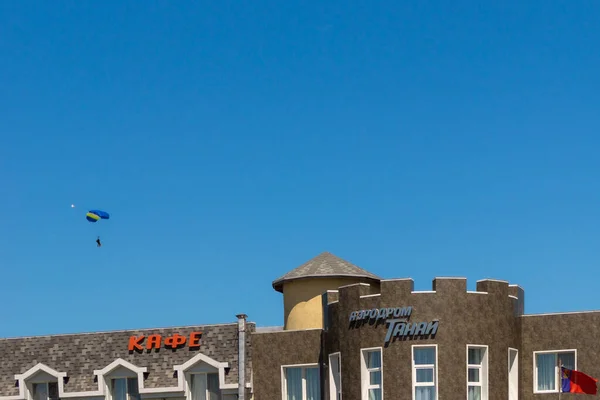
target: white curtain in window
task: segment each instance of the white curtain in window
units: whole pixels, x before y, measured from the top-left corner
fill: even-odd
[[[219,380],[218,373],[208,373],[207,376],[208,398],[208,400],[221,400],[221,395],[219,385]]]
[[[555,390],[556,366],[556,355],[553,353],[548,353],[546,354],[536,354],[537,378],[537,382],[538,390]]]
[[[432,368],[421,368],[416,370],[416,382],[419,383],[433,383],[434,381],[434,372]]]
[[[419,365],[428,364],[435,364],[435,348],[414,348],[414,360],[415,364]]]
[[[381,400],[381,389],[379,388],[375,389],[369,389],[368,396],[369,394],[369,400]]]
[[[112,382],[113,383],[112,392],[113,400],[127,400],[127,388],[126,379],[113,379]]]
[[[381,375],[382,371],[380,370],[378,371],[372,371],[368,374],[370,374],[370,384],[373,385],[380,385],[381,383]]]
[[[419,386],[415,388],[415,400],[435,400],[435,387],[433,386]]]
[[[560,361],[562,365],[563,366],[568,369],[574,369],[575,367],[575,356],[574,352],[570,352],[568,353],[560,353],[558,354]]]
[[[435,361],[435,353],[436,349],[432,347],[425,347],[421,348],[414,348],[414,361],[415,365],[431,365],[434,367],[416,370],[416,381],[422,383],[431,382],[433,386],[415,386],[415,400],[435,400],[435,396],[436,392],[434,371]]]
[[[370,351],[368,352],[367,353],[367,368],[371,369],[372,368],[380,368],[381,366],[381,355],[380,351]]]
[[[306,371],[306,400],[320,400],[321,396],[320,395],[320,372],[318,368],[307,368]]]
[[[38,384],[34,384],[33,387],[33,394],[34,400],[47,400],[49,394],[47,389],[47,385],[45,383],[42,383]]]
[[[191,392],[192,396],[192,400],[207,400],[207,382],[206,375],[202,374],[192,374],[192,388]]]
[[[468,400],[481,400],[481,387],[477,386],[470,386],[468,389]]]
[[[475,365],[480,365],[482,362],[484,353],[484,349],[482,348],[469,348],[468,351],[468,364]]]
[[[136,378],[128,378],[127,381],[127,390],[131,400],[139,400],[140,398],[138,390],[138,379]]]
[[[370,351],[366,352],[366,365],[367,369],[379,369],[382,367],[381,356],[381,352],[378,350],[374,351]],[[381,370],[376,371],[369,371],[369,381],[368,381],[370,385],[381,385]],[[368,400],[380,400],[382,397],[382,391],[380,387],[378,388],[372,388],[368,389]]]
[[[472,383],[476,383],[480,382],[481,377],[480,376],[480,369],[478,368],[474,368],[474,367],[468,369],[468,382]]]
[[[287,394],[286,400],[302,400],[302,368],[286,368],[285,372],[286,376]]]

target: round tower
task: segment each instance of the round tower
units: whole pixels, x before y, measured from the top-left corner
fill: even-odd
[[[324,252],[272,282],[273,289],[283,294],[284,306],[284,330],[297,330],[323,328],[323,309],[321,295],[329,290],[336,290],[341,286],[358,283],[367,283],[378,290],[381,278],[355,265],[328,252]]]

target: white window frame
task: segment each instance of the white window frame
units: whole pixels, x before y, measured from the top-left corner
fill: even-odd
[[[368,400],[368,394],[370,389],[380,389],[381,393],[381,400],[385,399],[384,398],[384,387],[383,366],[384,364],[382,347],[373,347],[369,348],[360,348],[361,360],[361,399]],[[380,356],[381,363],[381,367],[373,368],[367,368],[366,360],[367,360],[366,354],[370,352],[379,352]],[[370,384],[370,372],[381,371],[381,384]]]
[[[557,359],[558,354],[565,353],[574,353],[574,369],[577,370],[577,351],[576,347],[571,349],[557,349],[553,350],[533,351],[533,394],[554,393],[559,393],[560,383],[558,378],[559,374]],[[546,390],[538,390],[537,356],[539,354],[555,354],[554,371],[554,377],[555,382],[554,389]]]
[[[288,368],[302,368],[302,400],[306,400],[307,381],[306,380],[306,370],[312,368],[316,368],[320,372],[318,363],[308,363],[306,364],[290,364],[281,366],[281,376],[282,400],[286,400],[287,396],[287,381],[285,371]],[[320,389],[322,389],[322,384],[321,377],[319,379],[320,385]]]
[[[336,352],[329,355],[329,382],[330,380],[329,389],[329,393],[330,391],[329,398],[332,400],[337,400],[339,394],[339,399],[342,400],[342,379],[341,356],[341,352]],[[339,386],[336,393],[333,383],[335,382],[334,377],[334,372],[332,368],[332,359],[337,357],[337,361],[339,370]]]
[[[471,386],[477,386],[481,387],[481,400],[488,400],[489,394],[489,345],[467,344],[466,349],[466,370],[467,374],[466,378],[467,392],[466,398],[468,399],[468,388]],[[470,348],[475,348],[484,349],[484,355],[481,364],[469,364],[468,355]],[[470,369],[479,369],[479,382],[469,382],[469,378],[468,373]]]
[[[508,365],[507,363],[508,369],[507,373],[508,379],[508,386],[509,400],[512,400],[511,396],[510,398],[511,380],[510,370],[511,354],[513,351],[516,355],[515,357],[516,379],[516,385],[515,389],[517,394],[517,399],[518,399],[520,374],[519,373],[519,351],[517,348],[513,348],[509,347],[508,350]]]
[[[435,386],[435,400],[437,400],[439,396],[438,364],[438,344],[429,344],[427,345],[411,345],[411,359],[412,379],[411,398],[415,400],[415,391],[416,387],[423,386]],[[414,353],[417,348],[435,348],[435,364],[424,364],[416,366],[415,361]],[[430,369],[432,368],[434,369],[433,378],[433,385],[428,382],[416,382],[416,373],[417,369]]]

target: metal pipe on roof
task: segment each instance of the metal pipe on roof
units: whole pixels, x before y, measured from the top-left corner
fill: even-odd
[[[246,339],[245,335],[246,329],[246,321],[247,315],[243,314],[239,314],[235,316],[238,318],[238,400],[245,400],[245,385],[246,387],[245,368],[246,363],[245,360],[245,349]]]

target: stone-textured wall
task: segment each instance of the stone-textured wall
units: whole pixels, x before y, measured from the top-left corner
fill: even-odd
[[[282,400],[282,376],[281,365],[322,363],[321,352],[322,329],[317,329],[300,331],[284,331],[268,333],[252,333],[254,379],[253,386],[255,400]]]
[[[236,322],[231,324],[191,326],[178,328],[151,329],[81,334],[47,336],[7,339],[0,339],[0,396],[18,395],[18,389],[13,375],[23,373],[38,363],[42,363],[60,372],[67,372],[69,381],[65,384],[65,392],[94,391],[99,388],[92,371],[102,369],[119,357],[139,367],[147,367],[148,376],[144,383],[145,387],[171,387],[177,385],[177,379],[174,374],[173,366],[184,363],[199,353],[203,354],[220,362],[230,362],[226,377],[226,383],[237,383],[238,375],[238,327]],[[187,346],[174,350],[163,347],[158,350],[129,353],[128,346],[130,336],[158,334],[165,338],[178,333],[189,339],[190,332],[202,331],[201,344],[199,348],[191,349]],[[255,323],[247,323],[246,341],[247,382],[250,382],[251,374],[252,350],[250,336],[255,329]]]
[[[327,315],[329,328],[324,335],[325,352],[323,356],[326,361],[329,354],[341,351],[341,363],[343,396],[345,400],[360,400],[361,382],[361,348],[382,347],[384,399],[412,399],[411,371],[411,345],[438,344],[438,391],[440,399],[466,399],[466,380],[467,344],[489,345],[489,373],[490,377],[489,400],[506,400],[508,389],[508,347],[519,348],[519,310],[523,307],[518,300],[510,296],[520,292],[503,281],[484,280],[477,283],[477,293],[467,292],[467,279],[455,278],[438,278],[433,281],[433,292],[413,292],[414,285],[411,279],[381,281],[381,294],[373,296],[366,284],[348,286],[339,290],[339,302],[331,304]],[[387,324],[373,325],[368,323],[359,327],[351,327],[349,320],[350,313],[358,310],[387,308],[412,306],[411,322],[427,322],[440,319],[436,337],[394,340],[385,348],[384,341],[387,330]]]
[[[583,312],[579,313],[547,314],[543,315],[530,315],[522,317],[522,343],[519,350],[520,374],[520,399],[527,400],[552,400],[557,399],[557,393],[547,394],[534,394],[534,364],[533,351],[539,351],[577,349],[577,369],[595,378],[600,379],[600,312]],[[587,395],[563,393],[560,400],[575,400],[585,398]]]

